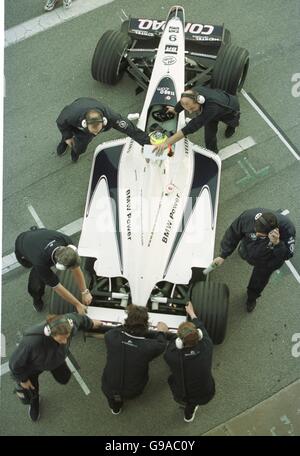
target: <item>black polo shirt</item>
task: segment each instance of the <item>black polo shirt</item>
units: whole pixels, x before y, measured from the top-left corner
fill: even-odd
[[[41,229],[37,229],[37,230],[21,233],[16,242],[18,251],[36,268],[42,280],[51,287],[56,287],[59,283],[59,278],[51,269],[55,264],[53,257],[53,253],[58,247],[73,244],[72,239],[68,236],[55,230]]]
[[[201,86],[196,86],[192,89],[205,97],[205,102],[202,106],[202,110],[195,114],[197,115],[185,126],[181,130],[185,137],[186,136],[195,132],[212,121],[218,121],[227,116],[236,114],[240,108],[237,96],[229,94],[221,89],[212,89]],[[175,107],[175,111],[178,113],[184,109],[179,101]]]

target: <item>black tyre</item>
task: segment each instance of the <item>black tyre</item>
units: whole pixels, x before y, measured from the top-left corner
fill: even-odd
[[[221,344],[225,337],[226,331],[228,310],[229,292],[228,288],[225,284],[207,281],[205,282],[198,282],[192,287],[191,299],[196,313],[203,322],[214,344]]]
[[[49,308],[50,314],[63,314],[72,312],[76,312],[75,307],[60,297],[56,292],[52,291],[50,301]],[[64,271],[58,271],[57,275],[59,276],[60,282],[65,288],[69,291],[81,302],[81,293],[77,286],[76,282],[74,281],[72,272],[69,270]],[[89,263],[90,258],[84,259],[86,258],[82,259],[81,268],[84,274],[87,286],[89,287],[91,280],[91,276],[89,272],[87,272],[86,267]]]
[[[92,75],[95,80],[112,85],[117,83],[121,78],[128,64],[124,56],[131,40],[128,35],[117,31],[108,30],[103,34],[98,43],[94,52],[91,69]]]
[[[213,69],[211,83],[211,88],[218,88],[224,90],[229,93],[234,95],[241,90],[245,81],[247,75],[249,64],[249,54],[247,50],[234,45],[229,44],[222,47],[219,52]]]

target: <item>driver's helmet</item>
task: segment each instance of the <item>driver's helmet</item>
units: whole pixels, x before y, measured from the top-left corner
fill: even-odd
[[[149,134],[150,142],[153,145],[159,145],[165,143],[168,138],[167,134],[165,132],[156,130],[157,131],[153,131]]]

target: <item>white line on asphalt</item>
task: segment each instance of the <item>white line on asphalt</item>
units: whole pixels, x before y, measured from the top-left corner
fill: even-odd
[[[285,261],[285,262],[287,266],[290,270],[295,278],[300,285],[300,276],[298,272],[293,265],[290,260],[289,260]]]
[[[222,161],[235,155],[255,145],[256,145],[256,143],[254,139],[250,136],[247,137],[220,150],[218,154]]]
[[[76,369],[73,364],[67,356],[66,361],[66,363],[77,381],[82,389],[86,395],[90,394],[90,391],[88,387]]]
[[[270,127],[276,134],[282,142],[289,150],[294,156],[297,160],[300,160],[300,158],[296,151],[294,149],[284,137],[278,129],[273,123],[252,99],[243,88],[241,91],[242,94],[245,98],[254,108],[262,118]]]
[[[83,219],[83,217],[81,217],[73,222],[61,228],[59,231],[69,236],[70,236],[81,231],[82,227]]]
[[[44,224],[43,223],[39,217],[37,213],[31,204],[27,204],[27,207],[32,216],[36,223],[39,228],[45,228]]]
[[[9,372],[9,364],[10,363],[6,362],[2,364],[1,365],[1,374],[0,374],[1,376]]]
[[[66,10],[62,7],[54,9],[52,12],[46,12],[42,15],[34,18],[28,21],[13,27],[5,31],[5,47],[12,45],[53,27],[57,25],[70,20],[83,14],[110,3],[114,0],[89,0],[79,1],[79,0],[72,3],[72,7]]]

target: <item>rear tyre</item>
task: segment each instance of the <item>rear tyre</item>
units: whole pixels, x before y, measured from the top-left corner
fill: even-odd
[[[131,41],[127,34],[116,31],[108,30],[103,34],[98,43],[94,52],[91,68],[92,75],[94,79],[103,83],[114,85],[120,80],[128,65],[124,56]]]
[[[249,64],[249,53],[246,49],[233,45],[229,44],[222,47],[219,52],[213,69],[211,83],[211,88],[218,88],[234,95],[242,89],[247,75]]]
[[[50,314],[63,314],[72,312],[76,312],[75,307],[63,299],[54,291],[52,291],[50,301],[49,308]],[[81,293],[76,283],[73,278],[71,270],[64,271],[58,272],[59,279],[65,288],[69,291],[81,302]],[[91,275],[88,271],[86,266],[90,264],[91,258],[82,258],[81,268],[84,274],[86,282],[87,287],[89,287],[91,280]]]
[[[202,320],[214,344],[221,344],[225,337],[226,331],[228,310],[229,294],[229,289],[225,284],[207,281],[208,282],[198,282],[193,286],[191,296],[191,301],[195,310],[196,315]]]

